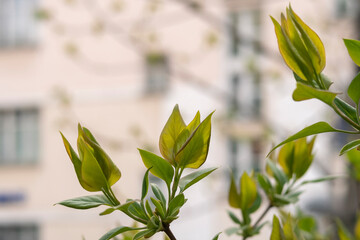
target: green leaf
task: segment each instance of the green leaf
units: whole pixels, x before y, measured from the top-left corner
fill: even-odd
[[[350,142],[343,146],[340,152],[340,156],[349,151],[359,146],[360,146],[360,139],[356,139],[358,140],[355,140],[351,142]]]
[[[109,240],[120,234],[124,233],[124,232],[143,229],[145,228],[139,228],[129,227],[119,226],[121,227],[117,227],[111,230],[101,237],[99,240]]]
[[[140,149],[138,149],[142,158],[144,164],[148,169],[151,168],[150,171],[153,175],[162,179],[166,182],[167,186],[170,186],[174,174],[174,170],[170,163],[165,160],[162,158],[150,152]]]
[[[231,180],[229,192],[228,199],[229,204],[231,207],[240,209],[241,208],[240,201],[240,193],[238,192],[236,184],[234,178],[233,174],[231,174]]]
[[[78,125],[79,131],[79,136],[80,140],[82,140],[86,143],[84,147],[91,153],[98,163],[100,167],[102,172],[106,179],[110,187],[114,184],[119,180],[121,176],[121,172],[104,150],[102,149],[90,131],[84,127],[83,126],[82,128],[80,124]],[[82,172],[84,169],[85,160],[83,158],[83,160]],[[85,178],[85,176],[82,177]]]
[[[334,101],[334,105],[343,113],[354,122],[357,123],[359,122],[359,119],[357,119],[357,113],[355,108],[349,105],[349,104],[342,100],[338,98],[335,98]]]
[[[358,215],[356,223],[354,228],[355,238],[356,239],[360,239],[360,219],[359,215]]]
[[[174,215],[174,213],[178,211],[186,202],[187,200],[185,198],[184,194],[180,194],[178,195],[170,201],[168,208],[168,215]]]
[[[347,92],[349,96],[354,102],[357,106],[359,105],[360,97],[360,73],[358,73],[358,75],[353,79],[348,88],[348,90]],[[359,56],[360,56],[360,55],[358,52]]]
[[[98,215],[102,216],[110,214],[116,210],[116,208],[109,208],[105,210]]]
[[[330,132],[339,132],[351,134],[357,134],[357,132],[352,132],[341,130],[336,129],[330,126],[328,123],[324,122],[319,122],[307,127],[295,134],[291,136],[279,144],[274,147],[268,154],[267,156],[269,156],[274,150],[280,146],[284,145],[284,144],[295,140],[301,138],[321,133]]]
[[[315,98],[329,105],[330,106],[332,106],[333,101],[338,94],[338,93],[331,92],[326,90],[320,90],[304,84],[297,82],[297,86],[292,95],[294,101],[300,101],[307,100]]]
[[[267,176],[260,173],[257,176],[257,177],[259,184],[264,191],[265,191],[267,195],[271,193],[272,189],[272,186],[270,181],[268,177]]]
[[[278,192],[281,192],[283,188],[283,187],[287,181],[287,178],[284,172],[279,169],[272,161],[268,160],[267,163],[267,164],[270,168],[274,175],[274,177],[276,181],[278,184]]]
[[[350,56],[356,65],[360,66],[360,41],[351,39],[344,39],[344,42]]]
[[[340,240],[353,240],[353,236],[351,234],[345,227],[341,222],[342,221],[338,220],[335,222],[337,223],[338,231],[338,236]]]
[[[295,140],[294,156],[294,160],[292,168],[293,168],[293,172],[295,175],[297,179],[301,178],[307,171],[310,166],[312,163],[314,157],[312,153],[313,148],[316,137],[316,136],[309,141],[311,142],[307,142],[306,138],[301,138],[296,141]]]
[[[292,10],[291,5],[290,7],[290,15],[294,22],[302,37],[302,39],[306,46],[313,65],[317,74],[319,74],[324,68],[326,63],[325,50],[324,46],[321,40],[317,34],[310,27],[306,25],[298,15]]]
[[[285,62],[291,70],[297,74],[300,78],[305,80],[308,79],[310,74],[307,69],[308,69],[306,63],[299,54],[284,33],[283,29],[282,29],[280,24],[272,17],[271,18],[274,25],[276,35],[278,43],[279,50]]]
[[[160,200],[164,208],[166,205],[166,200],[164,195],[161,190],[156,184],[152,183],[151,182],[151,187],[154,194],[158,200]]]
[[[148,200],[146,200],[145,205],[146,210],[149,216],[152,217],[154,214],[152,209]]]
[[[148,218],[147,214],[144,211],[141,206],[138,202],[134,202],[128,207],[128,211],[135,216],[146,221]]]
[[[221,233],[220,231],[219,233],[214,236],[215,237],[211,239],[213,240],[218,240],[219,236]]]
[[[227,211],[228,214],[232,221],[237,224],[241,225],[242,224],[240,220],[233,212],[229,211]]]
[[[188,188],[201,180],[217,169],[218,168],[206,168],[208,169],[203,169],[192,173],[187,175],[179,180],[179,185],[181,192],[183,192]]]
[[[133,240],[137,240],[148,235],[149,237],[156,233],[156,230],[151,229],[147,229],[142,231],[141,231],[136,234],[133,238]]]
[[[165,209],[164,209],[160,200],[157,200],[151,197],[150,199],[153,204],[155,205],[156,211],[162,219],[165,219]]]
[[[68,207],[78,209],[88,209],[97,207],[101,205],[112,206],[112,203],[103,195],[92,195],[90,196],[85,196],[67,200],[57,203],[59,204]]]
[[[81,149],[82,153],[82,157],[79,157],[82,159],[82,163],[81,170],[82,181],[86,182],[90,187],[91,185],[91,189],[87,189],[85,190],[92,191],[100,191],[103,189],[107,189],[108,187],[108,183],[103,171],[99,163],[93,154],[85,141],[80,138],[80,140],[78,140],[79,149]]]
[[[185,143],[182,149],[180,149],[176,156],[175,160],[181,167],[190,168],[199,168],[206,160],[208,153],[210,141],[211,133],[211,119],[213,112],[207,116],[200,124],[194,132],[193,135],[187,143]]]
[[[256,211],[260,208],[262,200],[261,196],[262,195],[258,193],[254,202],[251,207],[247,209],[248,214],[249,213],[252,213]]]
[[[278,218],[274,215],[273,220],[273,224],[270,240],[286,240],[284,234],[283,230],[281,228],[280,223]]]
[[[242,210],[245,210],[251,207],[255,201],[257,196],[257,189],[255,180],[250,177],[249,176],[246,172],[244,172],[240,180],[240,206]]]
[[[303,185],[311,183],[317,183],[327,181],[333,180],[338,178],[342,176],[327,176],[325,177],[320,178],[309,180],[304,181],[300,184]]]
[[[230,236],[234,234],[237,234],[239,232],[240,228],[238,227],[231,227],[225,230],[226,235]]]
[[[149,180],[148,175],[151,168],[149,168],[146,172],[143,179],[142,188],[142,193],[141,200],[143,200],[146,196],[148,192],[149,182]]]
[[[187,144],[190,139],[193,135],[192,135],[193,133],[199,125],[200,123],[200,114],[201,113],[197,112],[194,118],[182,131],[177,138],[175,142],[174,152],[176,156],[179,151],[183,148],[185,144]]]
[[[175,157],[174,146],[175,148],[175,142],[177,138],[182,131],[186,126],[184,122],[180,113],[178,105],[175,105],[173,111],[163,129],[160,136],[159,145],[160,151],[162,155],[164,158],[172,163],[174,163]]]

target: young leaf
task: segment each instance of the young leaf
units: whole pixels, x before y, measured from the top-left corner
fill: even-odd
[[[152,229],[147,229],[142,231],[141,231],[136,234],[133,238],[133,240],[137,240],[143,238],[141,237],[149,236],[149,237],[156,233],[156,230]]]
[[[228,199],[229,205],[232,207],[240,209],[241,208],[240,201],[240,194],[237,189],[236,183],[235,182],[234,177],[231,173],[231,180],[229,192]]]
[[[151,168],[149,168],[146,172],[143,179],[142,188],[142,193],[141,200],[143,200],[146,196],[148,192],[149,181],[148,176],[149,172]]]
[[[339,132],[351,134],[357,134],[357,132],[353,132],[336,129],[330,126],[328,123],[324,122],[319,122],[307,127],[295,134],[291,136],[279,144],[274,147],[268,154],[267,156],[269,156],[275,149],[284,144],[295,140],[301,138],[321,133],[330,132]]]
[[[138,149],[142,158],[144,164],[148,169],[151,168],[150,171],[152,174],[164,180],[169,187],[170,185],[174,174],[174,170],[170,163],[165,160],[162,158],[150,152],[140,149]]]
[[[122,233],[129,231],[144,229],[145,228],[139,228],[129,227],[119,226],[121,227],[117,227],[111,230],[101,237],[99,240],[109,240]]]
[[[354,122],[357,123],[359,122],[359,119],[357,117],[357,113],[355,108],[349,105],[349,104],[342,100],[338,98],[335,98],[333,104],[334,102],[335,107],[336,107],[344,114]]]
[[[153,192],[157,199],[160,200],[164,208],[166,205],[166,200],[164,195],[161,190],[156,184],[152,183],[151,186]]]
[[[159,214],[159,216],[163,219],[165,219],[165,209],[163,207],[161,202],[159,201],[161,200],[157,200],[151,197],[150,199],[155,206],[156,210]]]
[[[133,202],[133,204],[132,204],[128,207],[128,211],[135,216],[141,219],[145,220],[149,219],[148,218],[147,214],[144,211],[141,206],[138,202]]]
[[[346,144],[347,145],[344,145],[340,152],[340,156],[349,151],[360,146],[360,139],[356,139],[358,140],[355,140]]]
[[[354,102],[357,106],[359,105],[360,97],[360,72],[352,81],[349,86],[347,92],[349,96]]]
[[[90,196],[85,196],[67,200],[57,203],[59,204],[68,207],[78,209],[88,209],[97,207],[101,205],[112,206],[112,203],[103,195],[92,195]]]
[[[179,150],[176,156],[175,160],[181,167],[190,168],[199,168],[205,161],[207,157],[209,148],[211,133],[211,119],[213,112],[203,120],[194,132],[193,135],[187,143],[185,143],[183,148]]]
[[[172,215],[178,210],[186,203],[186,198],[185,200],[184,194],[180,194],[178,195],[170,201],[168,209],[168,214],[171,215]]]
[[[309,73],[307,72],[307,68],[305,65],[306,63],[302,60],[300,55],[296,53],[296,50],[290,45],[291,43],[289,39],[287,39],[281,26],[272,16],[271,18],[274,25],[276,35],[278,43],[279,50],[285,62],[291,70],[297,74],[300,78],[305,80],[309,78]]]
[[[284,233],[280,225],[279,219],[274,215],[273,220],[273,225],[270,240],[286,240],[284,234]]]
[[[110,214],[116,210],[115,208],[109,208],[105,210],[98,215],[102,216]]]
[[[302,39],[306,46],[313,65],[317,74],[318,74],[324,69],[326,62],[325,53],[325,49],[323,44],[321,40],[315,31],[314,31],[302,21],[302,20],[292,9],[290,5],[290,15],[294,22],[302,37]]]
[[[326,90],[320,90],[304,84],[297,82],[297,86],[292,95],[294,101],[300,101],[307,100],[315,98],[331,106],[333,101],[338,94],[338,93],[331,92]]]
[[[240,180],[240,206],[242,210],[245,210],[251,207],[256,199],[257,195],[257,191],[256,182],[250,177],[248,175],[245,171]]]
[[[182,177],[179,181],[179,185],[181,192],[183,192],[188,188],[201,180],[217,169],[218,168],[206,168],[208,169],[203,169],[192,173],[187,175],[188,176]]]
[[[358,215],[356,223],[354,228],[355,238],[356,239],[360,239],[360,216]]]
[[[338,220],[336,221],[338,230],[338,236],[340,240],[353,240],[353,238],[351,234],[341,222],[342,221]]]
[[[175,154],[174,150],[175,142],[177,138],[182,131],[186,126],[184,122],[180,113],[178,105],[176,104],[171,115],[170,116],[161,133],[159,141],[159,145],[160,151],[163,157],[171,163],[173,163],[175,159]]]
[[[218,234],[216,234],[212,240],[218,240],[219,236],[221,233],[220,231]]]
[[[328,176],[320,178],[309,180],[304,181],[300,184],[303,185],[311,183],[317,183],[327,181],[333,180],[342,176]]]
[[[200,114],[201,113],[197,112],[194,118],[182,131],[177,138],[175,142],[174,151],[175,155],[183,148],[185,144],[187,144],[190,139],[193,135],[192,135],[193,133],[199,125],[200,123]]]
[[[284,172],[279,169],[272,161],[268,160],[267,163],[267,164],[270,168],[272,171],[274,175],[274,177],[279,186],[279,191],[280,193],[285,183],[287,182],[287,178]]]
[[[350,56],[356,65],[360,66],[360,41],[351,39],[344,39],[344,42]]]
[[[241,225],[242,224],[240,220],[233,212],[229,211],[227,211],[229,216],[234,223]]]
[[[264,191],[265,191],[267,195],[271,192],[272,188],[271,182],[270,181],[268,177],[267,176],[260,173],[257,176],[257,177],[259,184]]]

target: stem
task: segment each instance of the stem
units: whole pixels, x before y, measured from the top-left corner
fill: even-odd
[[[178,186],[179,178],[180,174],[179,176],[179,170],[177,167],[175,170],[175,174],[174,181],[172,186],[172,190],[171,199],[170,197],[169,202],[175,197],[176,191]]]
[[[163,223],[164,230],[163,228],[163,230],[170,239],[171,240],[176,240],[176,237],[175,237],[170,229],[170,225],[165,223]]]
[[[335,104],[331,104],[333,105],[332,107],[337,114],[352,126],[356,129],[359,130],[360,130],[360,126],[355,123],[349,118],[341,112]]]
[[[118,199],[116,197],[111,188],[110,186],[109,190],[111,197],[112,197],[115,204],[116,205],[120,205],[120,203]]]
[[[273,206],[272,204],[269,204],[267,208],[266,208],[262,214],[258,219],[253,226],[253,228],[256,228],[258,225],[268,212]]]

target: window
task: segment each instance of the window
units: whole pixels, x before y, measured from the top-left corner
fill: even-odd
[[[151,53],[146,56],[145,71],[146,69],[146,92],[149,93],[154,93],[163,92],[167,89],[169,82],[169,68],[168,61],[167,57],[161,54],[155,53]]]
[[[36,225],[30,224],[28,225],[16,225],[0,226],[0,240],[37,240],[39,239],[38,228]]]
[[[35,18],[36,0],[0,0],[0,47],[7,48],[17,47],[32,46],[35,44]]]
[[[17,109],[15,110],[0,110],[0,164],[6,165],[9,164],[30,164],[36,162],[38,155],[38,131],[38,111],[35,109]]]

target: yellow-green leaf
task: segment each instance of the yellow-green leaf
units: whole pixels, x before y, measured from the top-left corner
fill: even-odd
[[[100,190],[105,189],[109,188],[107,180],[101,168],[101,167],[93,155],[86,143],[81,140],[80,139],[79,144],[80,146],[83,151],[83,157],[81,171],[82,179],[90,188],[85,190],[92,191],[102,191]]]
[[[176,156],[175,160],[181,167],[190,168],[199,168],[206,160],[208,153],[210,141],[211,133],[211,119],[213,112],[207,116],[200,124],[194,132],[192,137],[190,139],[179,152]]]
[[[278,218],[277,218],[275,214],[273,218],[273,223],[271,235],[270,240],[286,240],[284,234],[283,229],[282,231],[281,226]]]
[[[175,156],[174,148],[175,146],[175,142],[177,138],[182,131],[186,126],[184,122],[180,113],[178,105],[175,105],[173,111],[163,129],[161,133],[159,141],[159,145],[160,151],[164,158],[172,163],[174,162]]]
[[[296,26],[299,31],[306,46],[313,65],[317,74],[321,73],[321,72],[324,68],[326,64],[325,48],[321,40],[317,34],[310,27],[304,23],[300,17],[293,11],[291,7],[290,8],[290,15],[292,18]]]
[[[323,102],[331,106],[338,93],[331,92],[326,90],[322,90],[316,89],[310,86],[297,82],[297,86],[292,95],[294,101],[299,101],[308,100],[314,98],[318,99]]]
[[[284,172],[290,179],[292,176],[293,172],[294,154],[294,150],[295,146],[294,142],[291,142],[287,143],[280,149],[278,157],[278,162],[284,171]]]
[[[246,172],[244,172],[240,180],[240,206],[242,210],[245,210],[251,207],[253,204],[257,196],[257,189],[255,180],[250,177],[249,176]]]
[[[359,105],[360,97],[360,72],[352,81],[349,86],[347,92],[349,96],[354,102],[357,106]],[[360,48],[359,49],[360,51]]]
[[[300,55],[296,56],[296,54],[289,44],[289,40],[287,40],[279,23],[272,17],[271,18],[275,27],[275,31],[278,43],[279,50],[285,62],[291,70],[297,74],[301,79],[305,80],[309,78],[306,73],[304,73],[305,70],[303,66],[301,66],[300,59]]]
[[[234,177],[231,173],[231,181],[229,190],[228,199],[229,205],[232,207],[240,209],[241,208],[240,203],[240,194],[237,189],[236,183],[235,182]]]
[[[357,221],[355,225],[354,231],[355,235],[355,239],[358,240],[360,239],[360,216],[358,215]]]
[[[360,41],[351,39],[344,39],[344,42],[350,56],[356,65],[360,66]]]
[[[192,136],[192,135],[200,123],[200,114],[201,113],[197,112],[194,118],[182,131],[177,138],[175,142],[175,146],[174,149],[175,155],[186,145]]]
[[[152,153],[141,149],[138,149],[144,164],[146,168],[150,169],[150,172],[157,177],[164,180],[168,186],[169,186],[172,180],[174,174],[174,170],[170,163],[155,154]]]

